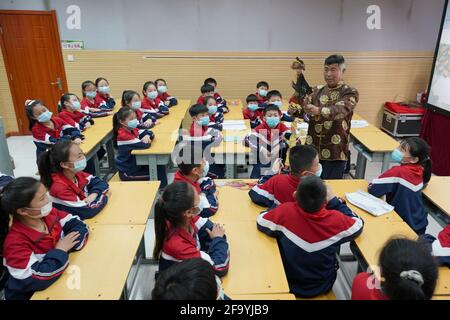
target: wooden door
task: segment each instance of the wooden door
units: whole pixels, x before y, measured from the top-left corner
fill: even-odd
[[[25,113],[24,104],[27,99],[41,99],[49,109],[56,114],[57,110],[57,103],[61,95],[67,91],[67,85],[61,48],[60,40],[55,11],[20,11],[0,10],[0,40],[16,116],[20,134],[29,134],[28,121]]]

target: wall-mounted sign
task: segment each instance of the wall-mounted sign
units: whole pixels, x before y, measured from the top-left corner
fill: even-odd
[[[67,50],[83,50],[84,48],[84,41],[74,40],[61,40],[62,48],[62,49]]]

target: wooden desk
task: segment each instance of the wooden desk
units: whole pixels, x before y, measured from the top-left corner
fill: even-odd
[[[157,175],[157,165],[162,165],[166,167],[169,163],[171,159],[171,154],[174,149],[179,137],[177,131],[172,133],[161,133],[155,137],[150,148],[141,150],[133,150],[131,154],[136,156],[136,163],[139,165],[147,165],[149,169],[150,180],[158,180]]]
[[[423,196],[424,204],[427,208],[429,213],[433,216],[440,225],[444,227],[450,223],[450,199],[448,190],[450,186],[450,176],[432,176],[427,186],[423,191]]]
[[[224,114],[224,119],[227,120],[242,120],[243,116],[242,111],[244,107],[244,102],[240,99],[226,99],[228,108],[229,108],[229,112]]]
[[[241,294],[262,294],[289,293],[289,289],[276,239],[268,236],[257,230],[256,222],[238,221],[224,221],[224,226],[230,248],[230,265],[228,273],[223,279],[223,286],[225,293],[232,295]]]
[[[296,300],[296,299],[295,295],[288,293],[284,293],[286,294],[262,294],[244,295],[239,295],[241,294],[229,296],[233,300]]]
[[[110,168],[114,168],[115,164],[114,155],[114,150],[112,140],[112,116],[106,116],[108,117],[95,118],[94,120],[95,124],[88,128],[82,133],[85,137],[80,147],[85,154],[87,160],[93,159],[95,171],[95,175],[100,176],[99,160],[97,156],[97,153],[103,144],[106,144],[106,149]]]
[[[91,226],[100,225],[146,225],[148,219],[154,203],[156,199],[160,183],[159,181],[151,181],[147,182],[110,182],[110,191],[111,195],[105,208],[97,215],[91,219],[84,221]]]
[[[250,148],[245,146],[243,141],[246,135],[251,132],[250,124],[249,120],[245,120],[246,130],[224,130],[222,133],[224,140],[216,147],[211,148],[211,153],[214,154],[214,159],[216,163],[221,164],[225,164],[226,168],[226,172],[225,177],[228,179],[232,179],[236,177],[238,165],[243,165],[247,163],[246,157],[250,152]],[[239,137],[239,140],[235,141],[225,141],[229,137]]]
[[[249,188],[244,186],[242,190],[234,187],[223,185],[231,182],[256,183],[257,180],[251,179],[220,179],[215,181],[217,186],[219,207],[218,212],[210,220],[222,222],[227,221],[243,221],[256,223],[256,218],[260,212],[267,209],[254,204],[251,200],[248,194]]]
[[[164,133],[171,133],[180,129],[182,122],[186,115],[190,106],[190,100],[184,99],[178,101],[178,105],[170,108],[170,113],[157,121],[161,122],[151,129],[156,135]]]
[[[98,226],[91,227],[89,239],[85,247],[80,252],[71,253],[69,259],[71,263],[62,276],[51,286],[44,291],[36,292],[31,299],[36,300],[116,300],[120,298],[126,285],[126,281],[139,245],[143,236],[145,226],[122,225]],[[77,284],[76,275],[79,274],[79,280],[80,288],[69,289],[71,285]]]
[[[367,127],[363,128],[350,129],[351,140],[355,148],[358,152],[356,168],[355,178],[359,179],[363,179],[365,175],[367,160],[374,162],[381,161],[382,163],[381,173],[387,170],[391,161],[391,152],[399,146],[399,142],[394,139],[380,129],[373,126],[372,124]],[[363,118],[356,114],[352,115],[354,120],[363,120]]]
[[[349,180],[326,180],[325,183],[326,185],[330,186],[336,196],[346,199],[345,194],[362,190],[367,192],[368,188],[368,182],[365,180]],[[394,211],[386,214],[379,217],[374,216],[367,212],[353,205],[347,201],[347,205],[366,222],[377,221],[383,220],[387,223],[390,221],[401,222],[403,221],[401,217]]]

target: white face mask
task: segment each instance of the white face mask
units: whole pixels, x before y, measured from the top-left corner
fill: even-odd
[[[51,211],[53,210],[52,201],[51,201],[49,202],[41,208],[40,209],[32,208],[24,208],[28,210],[40,211],[41,213],[40,215],[34,216],[30,216],[29,214],[29,217],[35,219],[39,219],[48,216]]]

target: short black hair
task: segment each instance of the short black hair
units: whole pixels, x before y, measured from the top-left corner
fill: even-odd
[[[203,149],[200,147],[195,147],[191,144],[188,144],[181,148],[181,149],[176,160],[177,165],[181,173],[186,176],[190,174],[193,169],[201,166],[200,162],[203,157]]]
[[[281,95],[280,91],[276,90],[272,90],[268,92],[267,95],[267,99],[269,99],[273,96],[277,96],[281,98],[282,98],[282,93]]]
[[[270,111],[275,111],[279,112],[280,110],[278,106],[273,104],[271,104],[267,105],[264,109],[264,115],[268,114],[266,113]]]
[[[199,114],[204,113],[208,113],[208,109],[205,105],[199,104],[193,104],[189,109],[189,113],[191,117],[197,116]]]
[[[210,92],[213,92],[214,91],[214,87],[210,85],[206,84],[204,85],[202,85],[201,90],[200,88],[202,94]]]
[[[340,66],[345,63],[345,60],[343,56],[338,54],[333,54],[326,58],[324,64],[327,65],[337,64]]]
[[[213,78],[210,77],[210,78],[205,79],[204,81],[204,85],[208,85],[210,83],[214,83],[215,86],[217,86],[217,81]]]
[[[263,86],[264,86],[268,88],[269,88],[269,86],[268,82],[264,81],[261,81],[257,83],[256,88],[258,89]]]
[[[297,189],[296,196],[296,200],[299,205],[305,212],[310,213],[314,213],[321,209],[324,204],[326,200],[327,193],[327,189],[323,181],[319,177],[315,176],[308,176],[301,179]]]
[[[317,157],[318,153],[315,147],[306,145],[297,145],[289,149],[289,161],[291,172],[295,174],[299,174],[304,171],[310,168],[315,158]]]
[[[193,258],[177,263],[165,270],[159,275],[152,293],[152,300],[216,300],[218,295],[218,284],[216,280],[214,271],[211,265],[206,261],[200,258]]]
[[[247,104],[251,102],[257,102],[258,100],[257,96],[255,94],[251,94],[246,97],[246,102]]]

